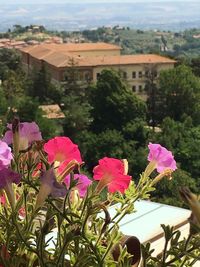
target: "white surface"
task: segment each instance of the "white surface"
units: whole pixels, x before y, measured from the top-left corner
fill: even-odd
[[[120,223],[120,230],[126,235],[134,235],[139,238],[140,242],[142,243],[163,232],[160,225],[163,224],[173,226],[183,222],[189,218],[191,211],[189,210],[158,203],[153,202],[149,201],[140,200],[135,202],[135,206],[136,212],[132,214],[126,216]],[[112,219],[115,213],[115,206],[111,208],[109,210]]]
[[[135,236],[139,239],[141,243],[145,243],[150,239],[155,237],[163,233],[163,231],[160,225],[163,224],[172,226],[176,226],[179,224],[184,222],[190,217],[191,211],[189,210],[167,205],[153,202],[149,201],[140,200],[135,202],[135,206],[136,212],[125,216],[119,224],[120,226],[120,230],[123,234]],[[155,250],[152,256],[155,256],[162,252],[164,245],[164,237],[161,237],[151,243],[151,248]],[[54,248],[54,243],[57,238],[57,230],[56,230],[46,236],[46,241],[50,238],[52,238],[47,247],[49,249]],[[181,232],[181,238],[187,237],[189,230],[189,223],[180,227],[179,229]],[[112,219],[116,212],[116,207],[120,206],[117,204],[108,209],[110,215]],[[104,216],[102,212],[101,214],[102,218]],[[200,266],[200,265],[193,265],[196,266]]]

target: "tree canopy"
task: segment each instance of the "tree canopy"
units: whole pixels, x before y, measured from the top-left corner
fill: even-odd
[[[168,70],[161,72],[159,82],[159,88],[161,92],[162,96],[162,102],[160,106],[160,111],[163,115],[163,118],[167,116],[172,118],[177,121],[180,121],[183,115],[189,115],[194,119],[196,123],[199,123],[200,107],[199,105],[200,101],[200,82],[199,78],[194,75],[190,67],[181,65],[173,69]]]
[[[112,129],[121,130],[123,127],[125,125],[136,118],[141,118],[141,120],[144,120],[146,115],[146,107],[145,103],[136,96],[126,85],[122,80],[117,72],[110,70],[103,70],[98,80],[96,85],[90,88],[90,100],[92,104],[93,108],[92,113],[93,118],[92,129],[96,132],[100,132],[107,129]]]

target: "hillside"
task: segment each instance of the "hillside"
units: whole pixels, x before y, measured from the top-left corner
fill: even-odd
[[[195,29],[187,30],[180,32],[163,31],[153,30],[146,31],[140,30],[131,29],[128,27],[122,27],[116,26],[112,28],[101,27],[96,30],[88,31],[87,30],[82,32],[83,37],[91,41],[103,41],[120,45],[124,54],[149,53],[159,53],[170,56],[174,57],[178,57],[191,58],[199,56],[200,50],[200,29]]]
[[[0,31],[4,31],[8,28],[11,28],[15,24],[20,24],[24,26],[28,24],[42,24],[50,30],[65,30],[69,31],[89,29],[96,27],[102,27],[103,25],[112,26],[118,24],[121,26],[128,26],[132,28],[147,30],[151,29],[172,30],[177,31],[189,28],[200,27],[200,21],[199,17],[200,3],[199,1],[175,1],[163,0],[162,2],[150,1],[145,3],[142,1],[133,1],[127,0],[120,3],[113,1],[99,1],[98,3],[81,1],[64,3],[51,2],[44,4],[42,0],[40,3],[31,1],[24,1],[20,4],[13,1],[2,1],[0,12]]]

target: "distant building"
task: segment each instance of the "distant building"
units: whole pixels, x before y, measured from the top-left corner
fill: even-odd
[[[0,40],[0,48],[7,48],[11,49],[13,48],[17,49],[27,46],[27,43],[24,41],[17,41],[13,39],[7,39],[3,38],[1,39]]]
[[[63,113],[58,104],[52,104],[50,105],[40,105],[39,108],[44,112],[43,117],[50,119],[64,119],[65,117],[64,113]]]
[[[121,55],[121,48],[116,45],[104,43],[82,43],[74,44],[70,43],[66,44],[50,44],[43,44],[25,47],[20,49],[22,56],[22,61],[24,68],[27,72],[31,72],[34,69],[40,69],[43,64],[50,73],[53,82],[60,82],[64,81],[66,72],[71,67],[72,61],[78,72],[78,80],[84,83],[89,80],[96,82],[102,70],[106,68],[110,68],[119,71],[132,89],[134,92],[142,92],[146,82],[146,71],[156,66],[157,77],[160,71],[173,68],[176,61],[165,57],[153,54],[125,55]]]

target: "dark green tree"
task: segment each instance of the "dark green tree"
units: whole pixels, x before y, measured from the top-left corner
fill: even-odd
[[[4,49],[0,49],[0,80],[2,81],[6,80],[9,76],[9,71],[11,70],[16,71],[20,69],[20,55],[15,50],[3,48]]]
[[[153,64],[149,65],[149,64],[145,66],[145,77],[144,77],[146,81],[145,84],[145,89],[147,96],[147,102],[146,100],[147,106],[147,111],[148,109],[147,116],[147,120],[149,125],[153,127],[153,131],[154,130],[156,125],[160,123],[162,116],[161,109],[160,111],[160,106],[162,102],[162,96],[161,91],[158,86],[158,66],[157,64]]]
[[[141,100],[134,94],[132,92],[121,79],[118,73],[112,70],[103,70],[98,80],[96,85],[90,88],[90,101],[93,108],[92,113],[93,120],[92,125],[92,130],[98,133],[107,129],[112,129],[121,130],[128,122],[132,121],[136,118],[141,118],[139,119],[144,120],[146,115],[146,107],[145,103]]]
[[[191,61],[191,64],[190,65],[194,74],[199,77],[200,77],[200,57],[195,57],[197,58],[193,58]]]
[[[183,185],[188,187],[194,192],[198,193],[198,191],[197,182],[191,176],[191,174],[181,169],[177,169],[173,174],[173,176],[172,180],[164,179],[156,185],[157,190],[152,194],[152,198],[159,202],[167,204],[174,206],[178,206],[183,207],[184,205],[183,201],[181,199],[179,194],[179,190]]]
[[[160,106],[160,111],[163,117],[169,116],[175,120],[180,121],[184,114],[191,116],[198,124],[200,122],[199,118],[200,112],[199,114],[200,107],[199,109],[200,97],[200,82],[199,78],[195,76],[192,72],[191,68],[183,65],[181,65],[173,69],[168,70],[161,72],[160,76],[159,85],[159,89],[162,94],[162,102]]]
[[[51,77],[47,70],[46,71],[45,65],[42,65],[40,70],[35,72],[33,76],[33,79],[32,86],[29,87],[27,91],[28,95],[32,96],[33,97],[37,97],[39,101],[39,103],[55,103],[53,102],[59,103],[60,101],[61,96],[61,92],[56,86],[51,83]]]
[[[92,107],[88,100],[87,87],[88,83],[83,81],[80,82],[80,73],[77,67],[76,61],[73,59],[69,59],[69,66],[65,74],[65,81],[63,85],[62,109],[66,116],[63,124],[64,132],[67,136],[71,137],[74,140],[78,141],[80,134],[84,131],[88,129],[92,121],[91,113]]]

